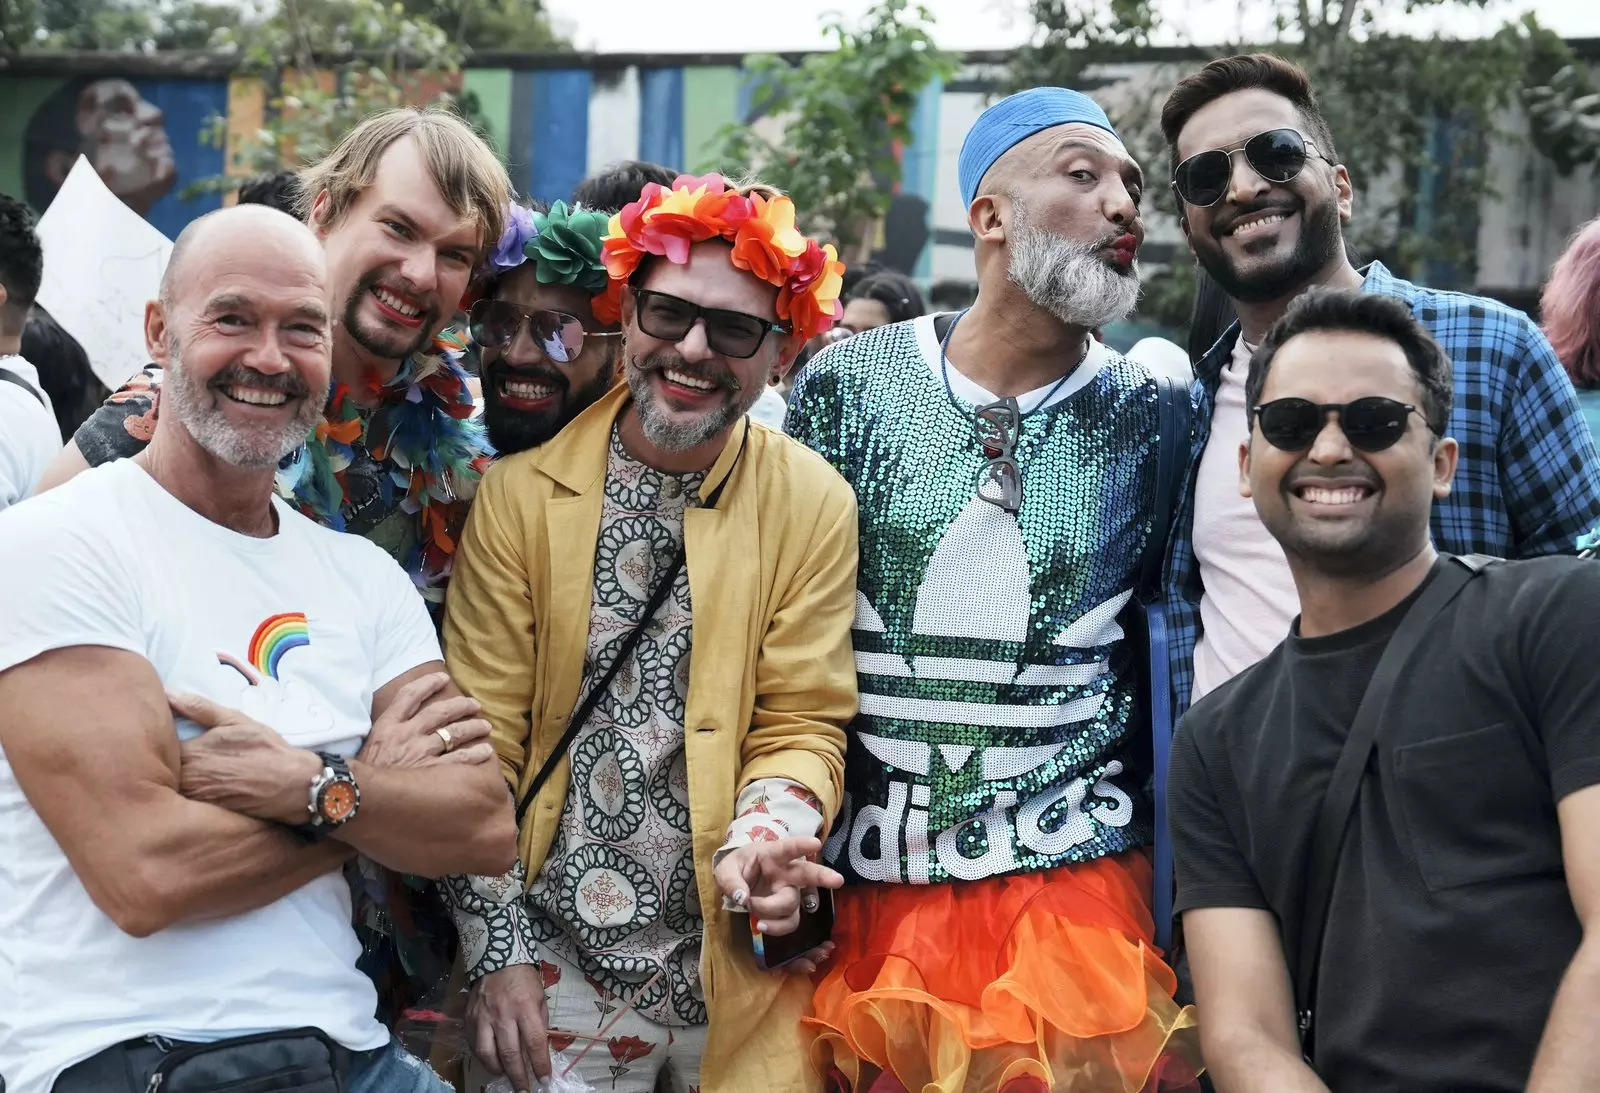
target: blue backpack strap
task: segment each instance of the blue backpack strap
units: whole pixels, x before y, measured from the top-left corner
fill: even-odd
[[[1147,699],[1151,737],[1154,814],[1155,818],[1153,909],[1157,945],[1166,951],[1171,948],[1174,888],[1172,847],[1168,830],[1166,789],[1174,724],[1169,651],[1169,633],[1164,596],[1163,569],[1170,532],[1190,455],[1191,409],[1188,386],[1167,375],[1157,375],[1157,470],[1151,526],[1141,562],[1137,593],[1146,625],[1149,693]]]

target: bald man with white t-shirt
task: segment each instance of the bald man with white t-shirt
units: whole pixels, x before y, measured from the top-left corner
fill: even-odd
[[[0,570],[28,575],[0,586],[0,873],[0,938],[4,938],[5,1000],[0,1006],[0,1070],[8,1093],[138,1093],[153,1088],[236,1089],[341,1088],[353,1093],[445,1093],[449,1089],[376,1021],[376,991],[361,970],[342,865],[358,852],[393,870],[428,876],[507,869],[516,854],[510,804],[475,704],[451,686],[426,609],[407,575],[375,544],[319,526],[273,495],[275,467],[319,419],[329,382],[331,329],[323,248],[304,226],[276,211],[255,205],[208,214],[178,237],[158,299],[146,306],[146,344],[169,378],[154,439],[138,456],[86,471],[62,486],[0,514]]]

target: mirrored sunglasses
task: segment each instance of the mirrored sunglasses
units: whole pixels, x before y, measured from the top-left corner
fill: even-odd
[[[568,313],[550,309],[526,310],[506,301],[487,299],[475,302],[469,314],[469,331],[475,343],[484,349],[507,350],[525,326],[531,339],[549,360],[559,363],[569,363],[580,356],[587,337],[619,337],[617,332],[591,332],[585,330],[580,319]]]

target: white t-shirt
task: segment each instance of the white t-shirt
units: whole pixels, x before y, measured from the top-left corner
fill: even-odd
[[[414,667],[441,658],[439,645],[422,600],[396,562],[367,540],[322,528],[274,498],[280,529],[270,539],[242,536],[196,514],[159,486],[139,465],[125,460],[104,465],[0,514],[0,595],[0,672],[54,648],[98,644],[146,656],[168,689],[194,691],[270,724],[295,746],[353,754],[370,728],[370,705],[375,690]],[[376,1019],[376,990],[355,965],[359,950],[347,882],[331,872],[265,907],[233,917],[180,924],[140,940],[122,932],[90,899],[58,844],[25,799],[9,763],[0,755],[0,1065],[9,1093],[47,1093],[61,1069],[122,1041],[152,1033],[195,1042],[311,1024],[354,1051],[381,1047],[389,1036]],[[71,716],[71,695],[62,694],[62,717]],[[189,739],[197,728],[184,721],[177,735]]]
[[[24,358],[14,355],[0,355],[0,369],[14,374],[28,383],[38,397],[14,383],[0,380],[0,509],[4,509],[28,496],[50,462],[64,445],[48,396],[40,388],[36,368]]]
[[[959,398],[980,407],[1000,400],[962,372],[955,362],[942,355],[939,333],[935,325],[936,315],[926,315],[914,319],[918,347],[931,372],[940,383],[948,383],[948,389]],[[1060,403],[1088,385],[1105,369],[1111,359],[1111,352],[1099,341],[1090,336],[1084,358],[1068,376],[1015,396],[1023,415]]]
[[[1193,701],[1260,661],[1287,636],[1294,617],[1299,613],[1298,594],[1283,550],[1261,522],[1252,501],[1239,494],[1239,448],[1249,435],[1245,390],[1249,358],[1255,349],[1240,338],[1221,376],[1207,445],[1200,461],[1195,490],[1194,548],[1204,588],[1200,609],[1203,632],[1195,651]]]
[[[781,393],[775,388],[769,385],[764,387],[756,402],[748,412],[749,418],[781,432],[787,409],[787,404]]]

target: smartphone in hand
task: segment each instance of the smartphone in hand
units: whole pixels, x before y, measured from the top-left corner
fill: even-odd
[[[752,914],[746,916],[756,963],[765,970],[776,970],[802,956],[830,939],[834,921],[834,909],[832,891],[828,889],[818,889],[819,905],[815,912],[802,912],[798,928],[792,933],[780,936],[772,936],[761,933],[754,928],[758,917]]]

